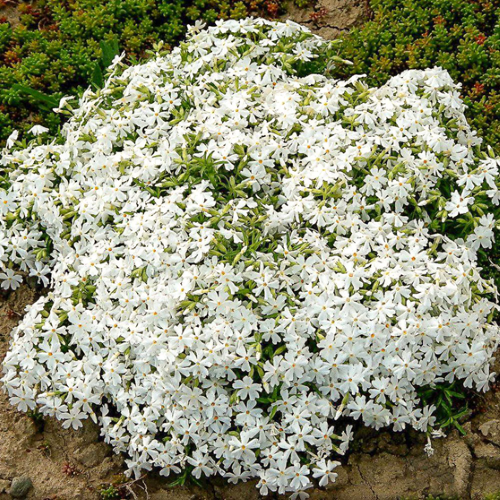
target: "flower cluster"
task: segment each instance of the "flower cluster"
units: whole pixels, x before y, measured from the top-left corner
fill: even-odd
[[[196,479],[218,473],[232,481],[258,478],[259,491],[300,494],[317,480],[321,486],[335,479],[336,455],[346,452],[352,434],[350,419],[378,428],[433,430],[435,408],[421,404],[418,389],[461,379],[465,386],[485,391],[492,377],[489,366],[498,342],[498,328],[491,320],[496,306],[489,299],[495,288],[480,276],[476,254],[492,246],[497,222],[488,208],[499,203],[498,161],[480,150],[480,141],[467,125],[457,88],[444,70],[406,71],[380,88],[368,88],[359,76],[340,82],[313,73],[315,60],[333,56],[333,46],[298,25],[249,19],[219,23],[210,29],[192,28],[186,43],[139,66],[127,67],[117,57],[103,90],[86,92],[58,139],[44,145],[40,136],[28,145],[19,143],[3,153],[0,198],[0,278],[3,289],[16,289],[23,273],[36,277],[52,290],[35,303],[15,330],[5,362],[3,382],[13,404],[24,411],[35,408],[77,429],[88,416],[100,423],[105,440],[129,456],[128,467],[135,473],[156,467],[166,476],[187,468]]]

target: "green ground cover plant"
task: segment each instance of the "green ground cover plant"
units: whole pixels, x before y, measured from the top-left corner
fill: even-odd
[[[103,44],[117,43],[120,51],[124,50],[131,61],[145,57],[146,50],[161,39],[168,45],[176,43],[184,33],[187,25],[199,20],[212,23],[219,19],[240,19],[252,13],[273,17],[280,8],[273,0],[227,1],[207,0],[42,0],[36,2],[22,3],[12,0],[0,0],[0,145],[16,127],[25,131],[35,124],[44,124],[54,134],[60,124],[60,116],[52,112],[52,101],[27,90],[27,87],[51,96],[56,100],[65,94],[78,95],[92,80],[96,66],[103,56]]]
[[[455,81],[463,84],[462,97],[468,108],[466,114],[469,121],[482,137],[498,151],[500,138],[500,2],[492,0],[420,0],[414,3],[401,0],[371,0],[370,5],[374,17],[361,27],[353,29],[344,39],[341,49],[341,56],[353,62],[353,66],[337,65],[333,70],[333,75],[342,78],[356,74],[365,73],[370,84],[377,85],[383,84],[392,76],[406,69],[423,69],[439,65],[447,70]]]

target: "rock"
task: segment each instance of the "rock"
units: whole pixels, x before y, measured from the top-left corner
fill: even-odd
[[[306,9],[298,7],[293,0],[288,0],[283,3],[284,11],[287,13],[282,17],[282,21],[291,20],[298,23],[302,24],[306,24],[311,23],[311,19],[310,15],[313,11],[313,9]]]
[[[499,471],[488,468],[479,461],[477,464],[475,469],[469,498],[476,500],[484,500],[488,495],[492,495],[491,499],[496,497],[494,495],[500,491],[500,476]]]
[[[384,452],[374,456],[364,454],[360,456],[356,464],[357,471],[359,476],[358,481],[369,488],[369,494],[366,498],[375,498],[387,500],[402,497],[406,495],[406,462],[403,458],[394,456]]]
[[[107,446],[101,443],[93,443],[89,445],[75,450],[75,457],[77,461],[78,461],[86,467],[94,467],[102,463],[106,457],[110,452]]]
[[[343,32],[363,22],[369,16],[369,9],[365,0],[318,0],[308,8],[298,8],[292,0],[286,0],[284,3],[284,9],[286,13],[281,19],[282,21],[291,20],[307,26],[315,33],[326,39],[332,39],[337,37]]]
[[[500,470],[500,449],[494,445],[490,443],[480,443],[475,447],[474,451],[477,458],[483,460],[487,467],[493,469]]]
[[[397,434],[392,434],[388,432],[382,432],[376,439],[377,444],[375,449],[379,452],[386,452],[391,455],[400,456],[406,456],[408,453],[408,448],[403,439],[401,435]]]
[[[31,479],[26,475],[25,475],[14,478],[12,481],[9,493],[13,498],[25,498],[29,491],[33,486]]]
[[[98,425],[93,422],[89,419],[83,421],[83,426],[75,433],[78,438],[82,444],[87,445],[92,442],[97,442],[99,438],[100,433],[100,429]],[[74,432],[75,431],[69,431]]]
[[[479,426],[479,430],[484,437],[489,441],[495,444],[500,446],[500,420],[491,420]]]
[[[469,448],[473,449],[482,443],[481,435],[472,429],[472,422],[468,421],[470,422],[465,422],[462,426],[466,434],[462,438],[469,447]]]
[[[258,500],[259,496],[259,493],[256,486],[257,486],[258,481],[253,480],[248,482],[242,482],[235,484],[226,483],[221,487],[214,487],[215,491],[218,493],[219,497],[225,500],[239,500],[243,499],[248,500]]]
[[[468,493],[471,476],[472,464],[472,456],[466,443],[461,438],[457,438],[453,439],[449,439],[446,443],[448,451],[448,465],[453,468],[454,488],[459,498],[466,498]]]
[[[197,497],[186,488],[177,488],[173,489],[166,489],[168,490],[162,489],[157,491],[150,496],[151,500],[195,500]]]
[[[16,427],[15,429],[18,434],[27,440],[34,437],[38,434],[39,431],[40,421],[38,425],[32,418],[23,417],[16,420]]]
[[[349,476],[345,466],[340,466],[335,469],[336,474],[337,472],[337,477],[335,482],[330,482],[326,485],[325,489],[328,491],[333,491],[341,488],[345,486],[349,483]]]
[[[0,480],[0,493],[6,493],[8,490],[10,486],[11,482],[7,480]]]
[[[96,472],[98,477],[102,479],[106,478],[109,475],[114,473],[115,474],[120,472],[124,465],[124,460],[123,455],[115,455],[111,456],[106,456],[99,465]]]

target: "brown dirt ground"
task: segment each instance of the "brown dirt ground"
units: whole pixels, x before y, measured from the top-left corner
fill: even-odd
[[[300,8],[295,5],[294,0],[285,0],[284,5],[287,14],[282,17],[282,20],[291,19],[294,21],[306,26],[317,34],[327,39],[332,39],[360,24],[365,20],[370,17],[370,10],[368,4],[368,0],[315,0],[307,7]]]
[[[422,436],[410,432],[402,434],[385,432],[377,434],[369,430],[361,431],[357,438],[357,450],[349,454],[336,482],[325,489],[315,489],[310,492],[312,500],[369,500],[373,499],[424,498],[431,494],[464,499],[481,499],[487,494],[500,491],[500,391],[493,389],[480,400],[481,410],[464,426],[468,432],[466,438],[452,432],[446,439],[435,441],[435,454],[429,459],[423,452],[424,441]],[[88,500],[99,499],[102,485],[123,481],[123,457],[114,455],[111,448],[100,440],[98,427],[89,421],[79,431],[65,430],[53,419],[46,420],[42,429],[30,418],[11,407],[5,394],[0,390],[0,500],[12,498],[8,492],[13,478],[28,474],[34,485],[26,498],[34,500]],[[121,489],[128,492],[129,498],[159,500],[257,500],[259,496],[254,483],[229,485],[220,479],[210,480],[204,489],[196,487],[168,488],[169,480],[153,473]],[[325,38],[333,38],[367,18],[369,14],[366,0],[316,0],[309,8],[299,9],[290,2],[287,17],[306,25]],[[22,315],[26,306],[34,302],[38,296],[36,290],[24,284],[20,289],[0,298],[0,362],[7,351],[10,332]],[[315,20],[310,14],[321,12],[320,19]],[[14,18],[15,14],[9,10],[8,16]]]
[[[19,24],[20,20],[20,13],[18,9],[18,0],[3,0],[4,5],[3,8],[0,8],[0,18],[4,18],[6,20],[0,22],[7,22],[14,28]],[[0,1],[0,4],[2,4],[2,1]]]

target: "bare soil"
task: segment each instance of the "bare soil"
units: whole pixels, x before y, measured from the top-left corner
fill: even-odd
[[[3,2],[3,7],[0,7],[0,19],[4,18],[1,22],[8,22],[13,29],[20,23],[20,12],[18,8],[18,4],[19,4],[18,0],[4,0],[0,0],[0,6]]]
[[[326,39],[332,39],[338,37],[344,32],[363,23],[371,14],[368,4],[368,0],[316,0],[312,2],[308,6],[300,8],[295,5],[294,0],[287,0],[283,3],[287,14],[282,17],[282,20],[290,19],[296,22],[306,26],[314,32]]]

